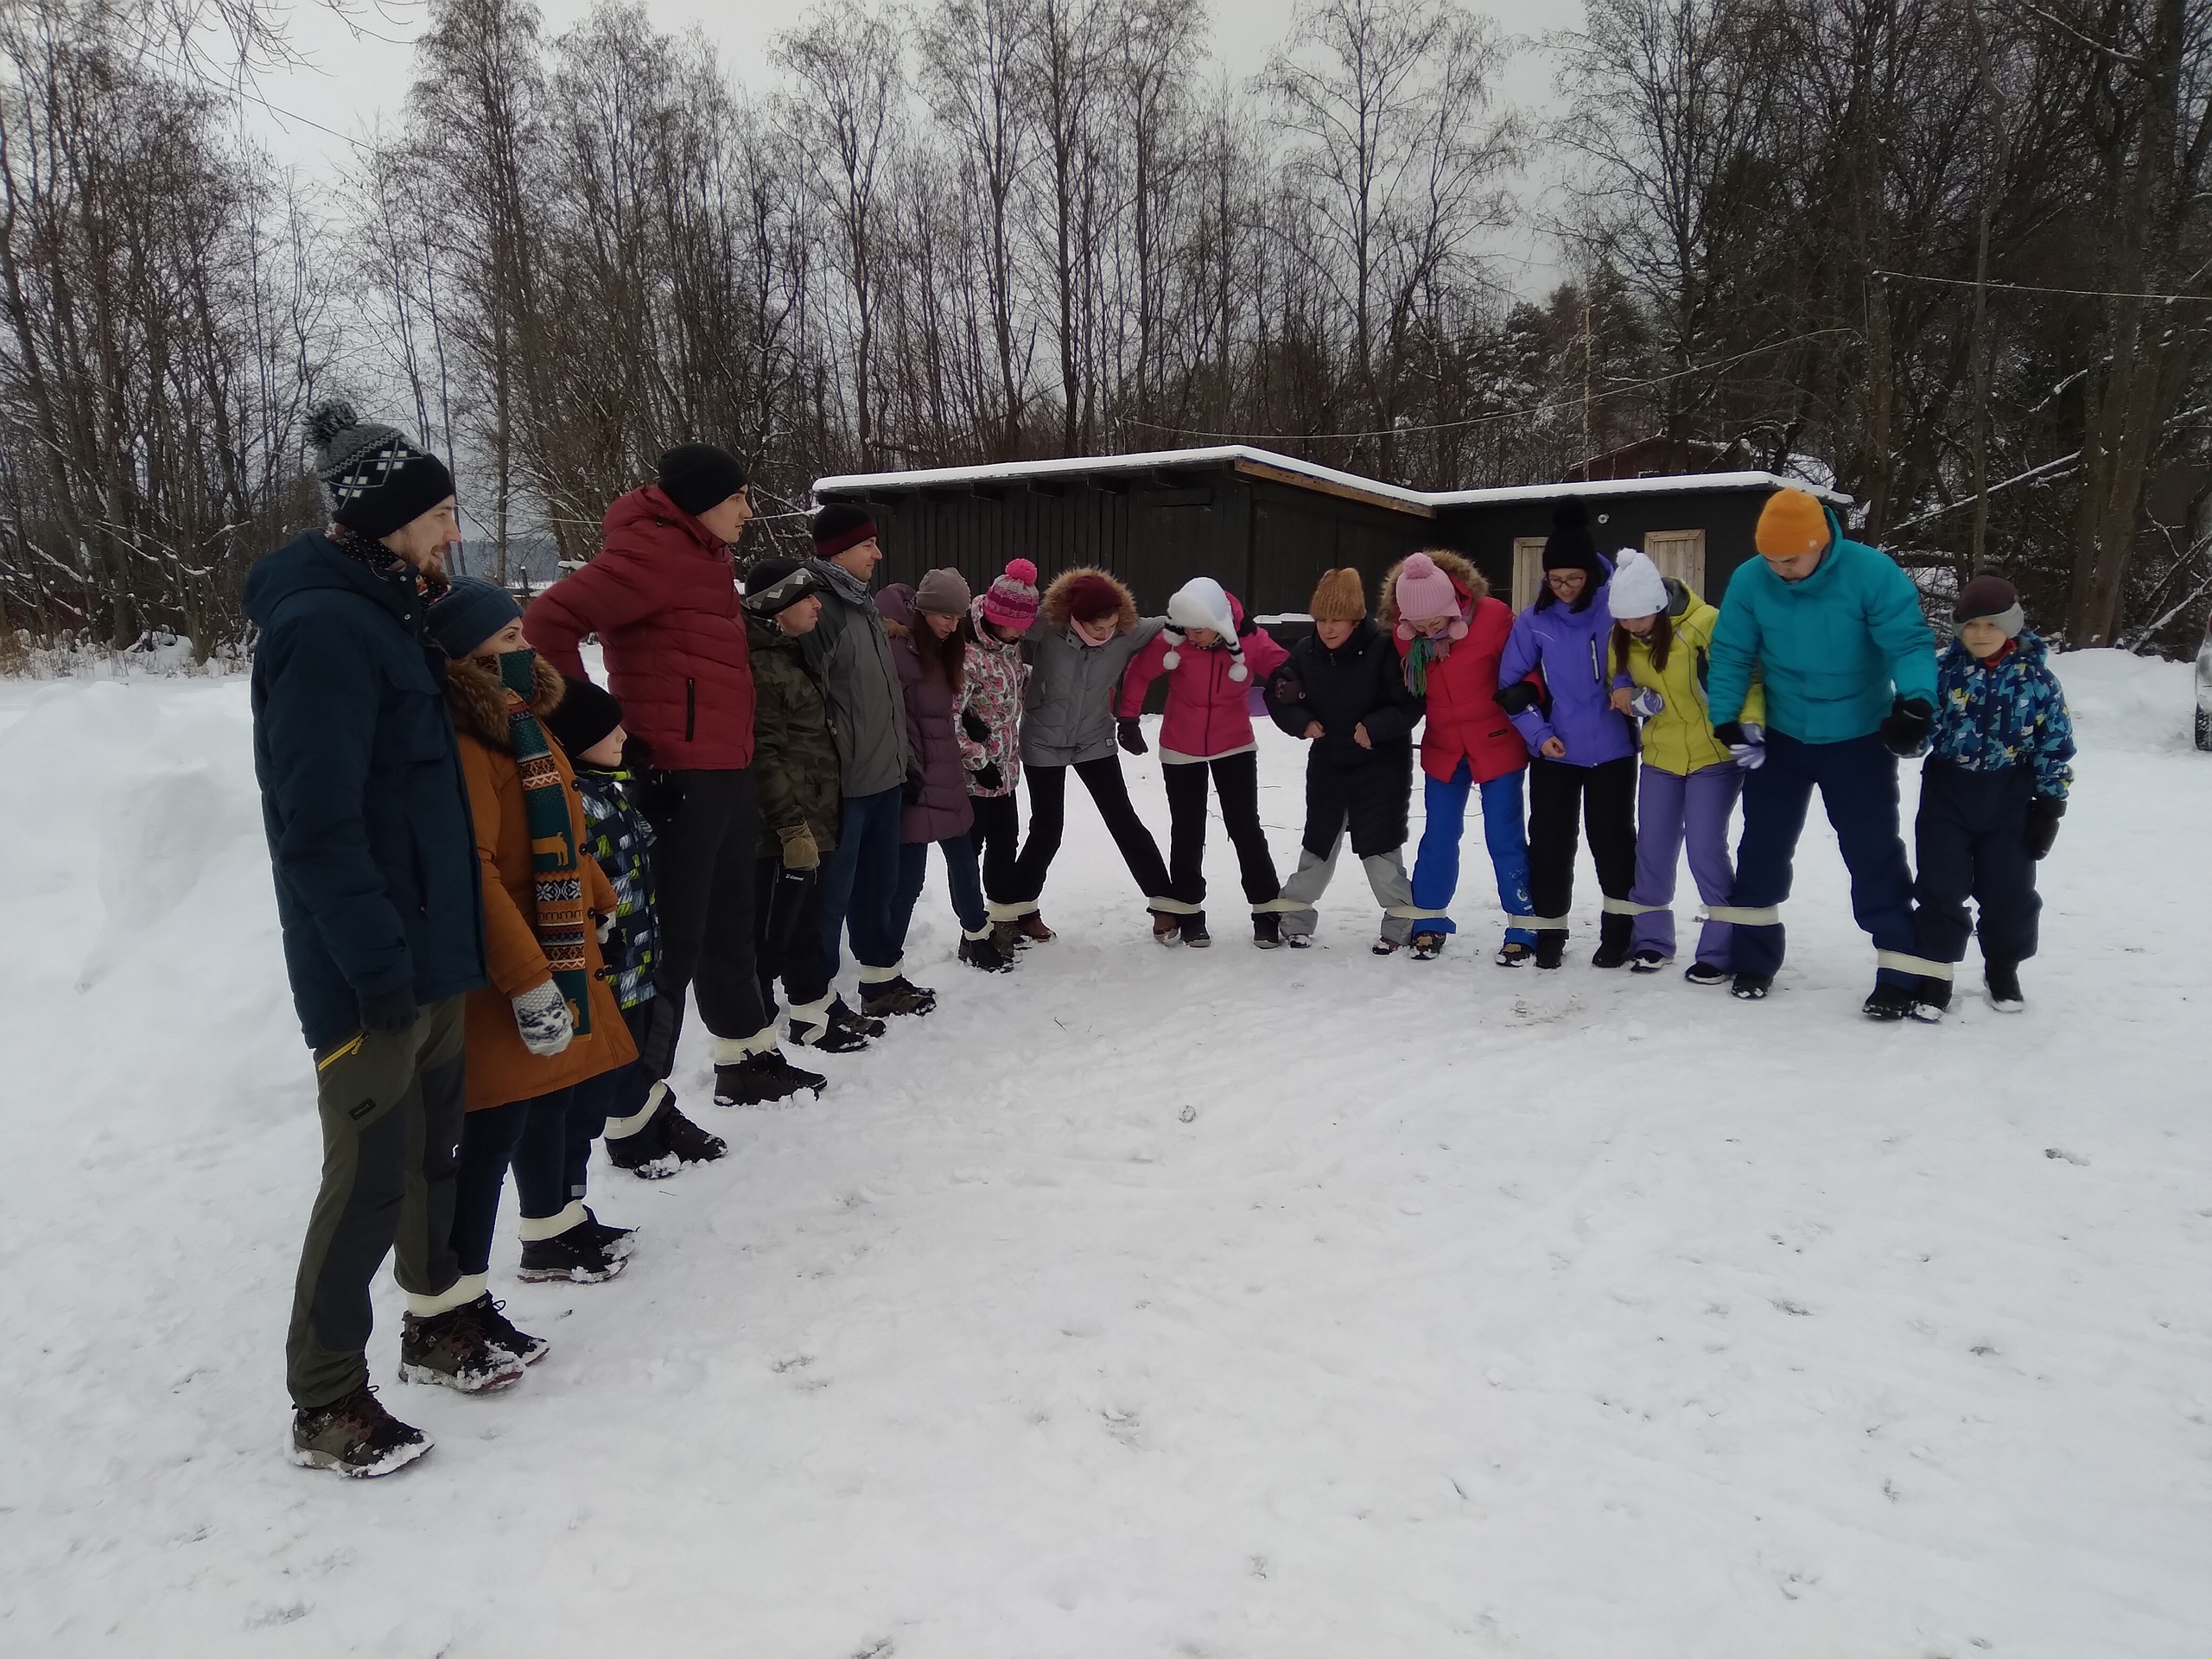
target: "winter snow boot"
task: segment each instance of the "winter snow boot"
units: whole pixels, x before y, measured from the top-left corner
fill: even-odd
[[[841,995],[834,997],[829,1012],[830,1023],[837,1028],[859,1034],[872,1039],[882,1037],[887,1029],[883,1020],[863,1016],[845,1004]]]
[[[1446,936],[1440,932],[1424,931],[1415,933],[1412,938],[1410,944],[1412,959],[1418,961],[1435,960],[1441,953]]]
[[[486,1393],[507,1388],[524,1376],[524,1361],[505,1349],[493,1345],[480,1315],[490,1301],[488,1293],[474,1301],[432,1316],[404,1315],[402,1323],[399,1377],[404,1382],[441,1384],[465,1393]]]
[[[1027,945],[1028,942],[1016,922],[1001,921],[992,924],[989,942],[1001,955],[1010,957]]]
[[[1633,973],[1643,974],[1656,973],[1670,963],[1671,960],[1654,947],[1647,947],[1633,953],[1629,964]]]
[[[868,1048],[871,1039],[867,1032],[838,1023],[833,1008],[823,1007],[818,1018],[807,1008],[794,1007],[791,1012],[789,1030],[791,1040],[796,1045],[832,1053],[855,1052]]]
[[[1313,942],[1311,933],[1285,933],[1282,937],[1283,944],[1294,950],[1310,950]],[[1378,948],[1378,954],[1389,954],[1386,950]]]
[[[298,1466],[326,1470],[351,1478],[370,1478],[389,1474],[427,1453],[435,1444],[425,1434],[391,1415],[375,1397],[375,1391],[365,1383],[339,1401],[318,1408],[296,1409],[292,1422],[289,1459]]]
[[[1923,976],[1913,988],[1912,1019],[1930,1025],[1940,1023],[1951,998],[1952,984],[1948,980]]]
[[[1735,999],[1747,1001],[1764,1000],[1770,994],[1773,982],[1773,976],[1750,972],[1738,972],[1733,976],[1731,994]]]
[[[1173,946],[1180,942],[1179,935],[1181,918],[1171,912],[1154,911],[1150,912],[1152,918],[1153,935],[1155,943],[1166,946]]]
[[[1732,977],[1730,971],[1725,967],[1697,961],[1685,970],[1684,977],[1691,984],[1707,987],[1719,986],[1728,983]]]
[[[1628,962],[1632,933],[1633,917],[1608,912],[1600,917],[1600,942],[1591,959],[1591,966],[1608,969],[1618,969]]]
[[[1399,942],[1392,939],[1387,936],[1381,936],[1370,948],[1371,954],[1377,957],[1387,957],[1394,954],[1402,947]],[[1306,936],[1299,936],[1302,940]],[[1300,941],[1294,940],[1294,944]]]
[[[1517,967],[1533,961],[1535,954],[1531,947],[1519,942],[1510,941],[1502,944],[1494,959],[1499,966]]]
[[[715,1099],[720,1106],[763,1107],[808,1103],[795,1097],[810,1090],[817,1098],[826,1085],[827,1077],[791,1065],[778,1049],[772,1049],[737,1062],[716,1066]]]
[[[550,1351],[550,1343],[545,1339],[522,1332],[504,1316],[504,1303],[493,1300],[487,1295],[480,1307],[479,1317],[488,1343],[520,1358],[525,1365],[534,1363]]]
[[[674,1111],[673,1103],[664,1103],[638,1131],[627,1135],[607,1138],[603,1142],[609,1163],[645,1179],[663,1179],[677,1173],[680,1162],[668,1139],[668,1122]]]
[[[626,1264],[626,1258],[613,1255],[607,1249],[594,1225],[587,1219],[550,1238],[527,1241],[523,1244],[518,1277],[525,1282],[563,1281],[579,1283],[601,1283],[620,1274]]]
[[[1562,964],[1564,948],[1568,936],[1564,930],[1543,930],[1537,932],[1535,958],[1535,965],[1541,969],[1558,969]]]
[[[1869,1020],[1885,1023],[1900,1020],[1910,1016],[1914,1005],[1916,994],[1915,986],[1883,981],[1878,982],[1862,1006],[1862,1011]]]
[[[727,1154],[727,1144],[721,1138],[708,1132],[683,1115],[670,1099],[655,1116],[669,1154],[683,1164],[718,1160]]]
[[[2003,1013],[2018,1013],[2024,1009],[2024,1002],[2016,963],[1985,961],[1985,987],[1989,1002],[1994,1010]]]
[[[1192,912],[1181,917],[1179,929],[1182,944],[1192,948],[1207,948],[1211,943],[1203,912]]]
[[[1254,943],[1261,950],[1273,950],[1281,948],[1283,943],[1280,925],[1280,916],[1274,912],[1255,912],[1253,917]]]
[[[634,1251],[636,1243],[635,1229],[617,1227],[601,1222],[587,1205],[584,1208],[585,1224],[599,1240],[602,1250],[613,1260],[626,1260]]]
[[[985,972],[1000,973],[1011,971],[1016,964],[1012,952],[1001,953],[988,934],[978,938],[963,938],[957,950],[958,959],[963,963]]]
[[[1049,942],[1056,937],[1055,931],[1044,923],[1039,912],[1030,911],[1013,924],[1027,941],[1033,943]]]
[[[888,980],[863,985],[862,1013],[872,1018],[900,1015],[927,1016],[937,1006],[934,988],[915,986],[901,974]]]

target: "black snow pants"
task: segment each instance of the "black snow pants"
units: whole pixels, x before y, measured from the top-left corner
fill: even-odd
[[[1259,814],[1256,752],[1248,751],[1210,760],[1166,764],[1161,768],[1171,814],[1170,896],[1187,909],[1202,912],[1207,891],[1203,866],[1207,823],[1207,779],[1211,773],[1224,822],[1236,854],[1244,895],[1255,909],[1277,899],[1281,889]]]
[[[1572,903],[1573,870],[1578,845],[1577,811],[1579,804],[1603,894],[1609,898],[1628,901],[1635,880],[1634,805],[1637,760],[1630,756],[1586,767],[1537,756],[1530,761],[1530,814],[1528,831],[1530,896],[1535,913],[1561,931]],[[1601,938],[1617,934],[1624,947],[1633,922],[1632,913],[1607,912],[1601,923]]]
[[[1917,874],[1915,885],[1918,954],[1932,961],[1961,962],[1974,927],[1967,914],[1970,898],[1979,908],[1979,936],[1984,961],[2015,964],[2036,955],[2041,902],[2035,886],[2036,864],[2026,846],[2029,805],[2034,793],[2034,771],[2024,766],[1993,772],[1975,772],[1934,757],[1924,766],[1916,831]]]
[[[729,1039],[752,1038],[768,1023],[762,1007],[754,958],[754,906],[760,824],[754,776],[749,770],[680,771],[662,774],[667,787],[655,797],[657,843],[652,852],[662,956],[654,977],[658,995],[674,997],[680,1018],[686,988],[694,990],[701,1018],[714,1037]]]

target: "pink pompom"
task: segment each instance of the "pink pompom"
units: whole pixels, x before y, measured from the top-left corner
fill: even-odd
[[[1021,585],[1034,586],[1038,577],[1038,571],[1034,563],[1026,558],[1017,557],[1008,562],[1005,570],[1005,575]]]

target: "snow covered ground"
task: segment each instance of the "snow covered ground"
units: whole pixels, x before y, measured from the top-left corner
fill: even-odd
[[[251,776],[244,682],[0,683],[9,949],[0,954],[0,1114],[8,1147],[0,1245],[0,1650],[10,1655],[772,1655],[777,1659],[1502,1655],[1585,1659],[2201,1658],[2212,1648],[2212,1190],[2204,1079],[2212,1001],[2212,760],[2188,748],[2188,670],[2101,654],[2063,663],[2086,742],[2021,1019],[1967,1002],[1941,1028],[1870,1027],[1855,1012],[1872,973],[1825,828],[1808,833],[1784,980],[1765,1005],[1586,967],[1597,896],[1586,869],[1569,968],[1540,978],[1459,946],[1436,963],[1372,960],[1364,885],[1340,878],[1310,954],[1251,950],[1217,834],[1217,947],[1160,952],[1080,791],[1046,912],[1063,935],[1003,979],[960,970],[936,875],[914,953],[942,1007],[835,1072],[818,1105],[779,1115],[715,1109],[696,1046],[680,1080],[732,1157],[658,1186],[606,1171],[598,1209],[645,1232],[628,1274],[605,1287],[516,1286],[509,1239],[493,1265],[512,1314],[556,1345],[519,1389],[486,1402],[391,1383],[397,1302],[386,1281],[372,1361],[388,1402],[440,1442],[423,1465],[365,1485],[297,1471],[283,1460],[282,1328],[317,1157],[308,1071],[286,995]],[[1300,750],[1265,734],[1266,810],[1280,859],[1296,845]],[[1137,798],[1164,830],[1155,766],[1141,764]]]

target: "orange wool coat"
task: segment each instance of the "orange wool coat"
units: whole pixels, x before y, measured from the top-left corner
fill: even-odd
[[[595,927],[586,929],[591,1031],[556,1056],[535,1056],[523,1045],[510,998],[546,982],[551,972],[536,937],[531,838],[519,770],[509,744],[506,694],[493,666],[462,660],[449,668],[446,696],[454,714],[481,870],[490,986],[469,993],[465,1009],[466,1108],[473,1111],[551,1093],[631,1062],[637,1056],[597,941]],[[609,880],[587,853],[581,862],[587,906],[595,915],[614,913],[617,899]],[[572,767],[556,742],[550,750],[567,795],[571,828],[580,849],[588,840]],[[541,718],[557,704],[565,689],[558,672],[540,658],[531,708]]]

